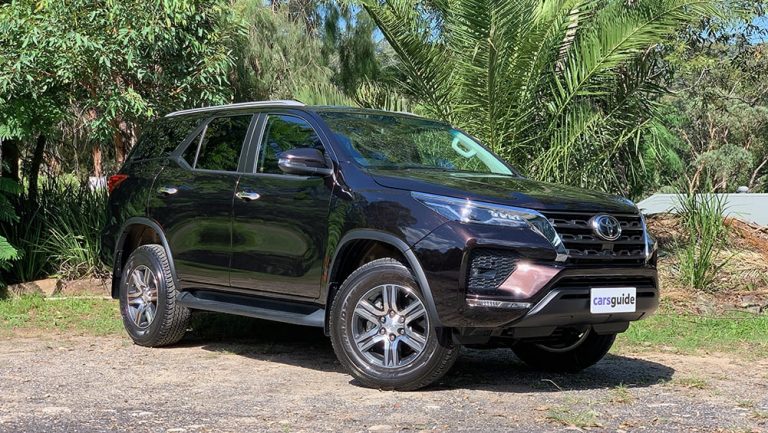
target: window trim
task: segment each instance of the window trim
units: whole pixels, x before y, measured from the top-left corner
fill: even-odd
[[[243,112],[235,113],[218,113],[207,118],[195,129],[191,137],[186,139],[171,156],[175,158],[181,164],[187,169],[194,172],[209,173],[240,174],[247,173],[247,155],[252,144],[257,123],[260,117],[259,113],[249,112]],[[200,168],[196,168],[202,141],[207,131],[208,125],[215,119],[227,117],[245,117],[247,116],[251,118],[241,147],[236,170],[232,171],[226,170],[216,170]],[[197,147],[194,161],[192,166],[187,162],[183,155],[186,150],[197,141]],[[199,138],[199,140],[194,139]]]
[[[284,173],[263,173],[258,171],[260,167],[259,158],[263,146],[267,126],[270,116],[281,117],[290,117],[299,119],[305,123],[311,128],[323,147],[323,153],[328,161],[333,165],[332,149],[321,130],[314,125],[312,119],[293,112],[283,112],[276,110],[262,111],[259,122],[260,126],[258,140],[255,147],[255,151],[252,156],[250,171],[245,174],[249,174],[261,176],[301,178],[313,177],[312,176]]]

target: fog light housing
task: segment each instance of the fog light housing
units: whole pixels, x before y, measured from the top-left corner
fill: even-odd
[[[498,287],[498,291],[504,294],[508,294],[512,299],[528,299],[533,297],[555,277],[560,272],[561,268],[536,264],[521,261],[516,264],[515,269],[503,283]]]
[[[531,307],[531,303],[495,300],[485,299],[471,299],[466,300],[467,305],[470,307],[490,308],[503,309],[527,309]]]

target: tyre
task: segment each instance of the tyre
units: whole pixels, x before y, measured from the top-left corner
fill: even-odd
[[[164,247],[154,244],[139,246],[129,257],[124,267],[120,283],[119,294],[120,309],[125,329],[135,343],[142,346],[155,347],[168,345],[178,342],[184,335],[189,322],[190,310],[176,303],[177,290]]]
[[[426,307],[426,302],[408,268],[396,260],[387,258],[373,261],[357,269],[343,282],[333,301],[329,325],[333,347],[338,358],[347,371],[364,385],[369,387],[390,390],[414,390],[429,385],[444,375],[454,363],[460,350],[452,342],[447,330],[435,330],[435,319]]]
[[[530,367],[547,371],[575,373],[595,364],[603,358],[609,351],[615,339],[616,334],[600,335],[593,332],[590,327],[584,331],[570,333],[558,341],[545,343],[518,342],[512,349],[517,356]]]

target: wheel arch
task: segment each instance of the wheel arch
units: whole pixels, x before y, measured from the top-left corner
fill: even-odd
[[[324,329],[325,333],[329,336],[329,318],[332,303],[339,286],[344,281],[338,281],[339,277],[343,277],[345,264],[350,254],[354,252],[361,243],[373,243],[373,245],[384,245],[399,253],[400,257],[394,257],[405,261],[404,265],[410,269],[426,301],[426,307],[433,318],[436,326],[441,326],[434,299],[428,281],[419,261],[412,249],[402,240],[390,233],[371,229],[359,229],[348,232],[339,242],[329,266],[329,271],[324,285],[327,289],[325,293],[325,309],[326,313]],[[359,266],[354,266],[353,271]]]
[[[170,248],[163,230],[157,222],[146,217],[132,217],[125,221],[120,230],[118,240],[115,246],[113,257],[113,266],[111,292],[112,298],[117,299],[122,271],[124,265],[132,251],[139,246],[152,243],[160,244],[164,249],[168,258],[170,269],[174,280],[177,280],[175,267]]]

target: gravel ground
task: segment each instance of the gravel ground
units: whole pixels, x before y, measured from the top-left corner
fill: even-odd
[[[384,392],[360,387],[340,368],[328,340],[313,329],[264,323],[264,334],[254,341],[207,339],[189,340],[171,348],[149,349],[133,345],[126,337],[73,337],[25,334],[0,339],[0,432],[227,432],[416,431],[463,432],[588,430],[593,431],[768,432],[768,361],[746,361],[713,354],[705,357],[658,353],[610,355],[596,366],[576,375],[557,375],[538,373],[526,368],[507,350],[465,350],[454,368],[438,385],[423,391],[410,393]]]

